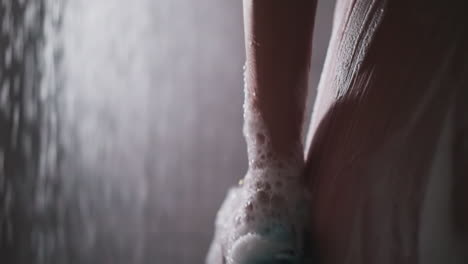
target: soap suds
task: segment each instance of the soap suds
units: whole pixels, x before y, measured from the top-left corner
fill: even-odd
[[[304,242],[307,231],[305,227],[307,217],[306,212],[306,192],[300,181],[300,177],[304,164],[301,145],[298,141],[297,151],[291,154],[287,159],[278,157],[273,150],[268,132],[263,119],[255,104],[256,94],[245,87],[244,116],[244,125],[243,130],[247,145],[249,169],[244,178],[239,182],[239,186],[230,189],[226,198],[217,215],[215,235],[207,259],[208,264],[258,263],[260,261],[288,261],[288,263],[301,263],[305,257]]]

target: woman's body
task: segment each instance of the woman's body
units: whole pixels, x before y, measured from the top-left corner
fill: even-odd
[[[462,109],[468,101],[466,95],[468,71],[468,31],[462,3],[443,4],[438,1],[374,1],[359,0],[340,2],[327,60],[320,85],[310,132],[311,144],[307,160],[308,166],[306,174],[313,193],[311,208],[315,233],[325,263],[466,263],[468,257],[465,252],[468,235],[466,231],[466,207],[462,208],[468,196],[463,197],[463,190],[467,191],[465,162],[468,158],[466,150],[458,142],[466,141],[466,120]]]
[[[468,69],[468,31],[462,0],[445,6],[438,1],[426,1],[342,0],[337,3],[333,32],[310,128],[305,171],[302,164],[301,129],[305,100],[315,2],[305,0],[289,2],[278,0],[244,0],[244,12],[247,62],[246,75],[245,133],[249,152],[249,171],[277,166],[278,161],[292,165],[297,171],[291,193],[306,190],[312,193],[307,221],[317,245],[321,263],[466,263],[463,247],[467,240],[467,209],[463,202],[468,197],[463,193],[467,186],[465,161],[468,157],[466,145],[466,120],[462,113],[468,98],[466,92]],[[266,141],[269,154],[273,152],[273,158],[265,161],[259,153],[260,145]],[[248,182],[258,182],[269,177],[269,170],[254,177],[246,178]],[[307,195],[292,195],[291,201],[306,200]],[[244,203],[258,199],[254,190]],[[243,234],[256,231],[255,227],[245,230]],[[288,207],[276,209],[285,213]],[[287,219],[286,225],[293,224]]]

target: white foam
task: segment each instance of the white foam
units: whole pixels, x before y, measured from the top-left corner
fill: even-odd
[[[273,261],[286,260],[292,263],[296,263],[303,257],[303,244],[307,219],[307,196],[303,186],[300,181],[300,177],[304,164],[301,145],[298,141],[297,150],[286,159],[279,159],[273,150],[268,132],[265,128],[264,122],[255,104],[256,95],[245,87],[244,116],[244,134],[248,148],[249,170],[239,186],[231,188],[217,216],[215,235],[207,260],[208,264],[229,263],[227,264],[250,263],[262,260],[269,260]]]

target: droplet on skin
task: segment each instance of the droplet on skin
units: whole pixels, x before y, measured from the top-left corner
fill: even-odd
[[[249,201],[246,206],[246,210],[249,211],[253,211],[254,208],[253,203],[252,201]]]

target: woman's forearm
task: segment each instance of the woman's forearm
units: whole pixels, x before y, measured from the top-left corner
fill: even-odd
[[[281,159],[287,158],[294,152],[302,152],[301,131],[306,98],[313,26],[316,4],[316,0],[297,0],[293,1],[275,0],[244,0],[244,19],[246,59],[245,79],[246,91],[246,126],[245,131],[248,146],[258,143],[256,139],[268,141],[275,156]],[[263,134],[256,136],[258,127],[251,126],[249,118],[249,112],[254,112],[257,118],[261,119]]]

